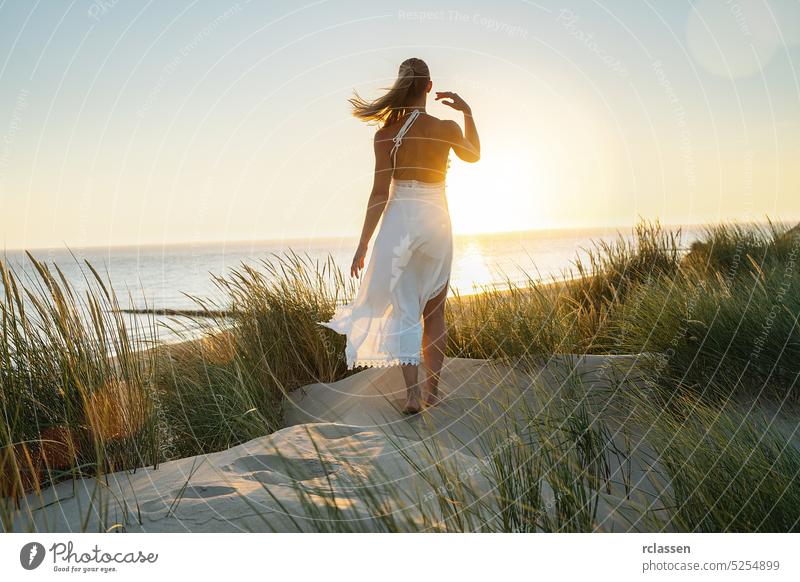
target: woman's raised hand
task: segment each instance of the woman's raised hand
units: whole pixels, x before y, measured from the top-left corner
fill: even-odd
[[[359,278],[360,271],[364,269],[367,246],[359,244],[355,254],[352,262],[351,267],[350,273],[352,277]]]
[[[434,98],[438,101],[443,99],[442,104],[461,112],[470,112],[470,107],[457,93],[451,92],[436,92],[436,97]]]

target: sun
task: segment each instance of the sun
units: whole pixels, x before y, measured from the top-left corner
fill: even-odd
[[[546,217],[541,211],[543,201],[552,194],[550,190],[550,176],[543,170],[539,157],[532,148],[503,152],[486,153],[477,164],[467,164],[454,159],[447,178],[448,201],[454,233],[461,234],[504,232],[548,228]]]

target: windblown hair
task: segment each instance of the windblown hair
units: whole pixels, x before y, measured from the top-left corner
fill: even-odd
[[[410,104],[425,92],[430,78],[429,68],[425,62],[418,58],[411,58],[402,62],[399,68],[398,76],[393,85],[384,95],[372,101],[363,99],[356,91],[353,97],[348,100],[352,106],[354,116],[366,122],[377,122],[385,126],[392,124],[409,113]]]

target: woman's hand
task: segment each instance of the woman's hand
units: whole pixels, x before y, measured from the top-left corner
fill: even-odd
[[[360,271],[364,269],[365,259],[367,251],[367,244],[359,244],[353,259],[350,272],[352,277],[359,278]]]
[[[445,105],[461,112],[470,113],[471,109],[469,105],[456,93],[450,92],[436,92],[435,100],[450,99],[441,101]]]

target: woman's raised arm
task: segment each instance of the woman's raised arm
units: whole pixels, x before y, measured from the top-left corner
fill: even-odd
[[[448,140],[457,156],[461,159],[470,163],[477,162],[480,158],[480,141],[470,106],[457,94],[452,92],[436,92],[436,100],[441,100],[444,105],[464,113],[465,134],[462,134],[461,129],[456,122],[446,120],[445,125]]]

